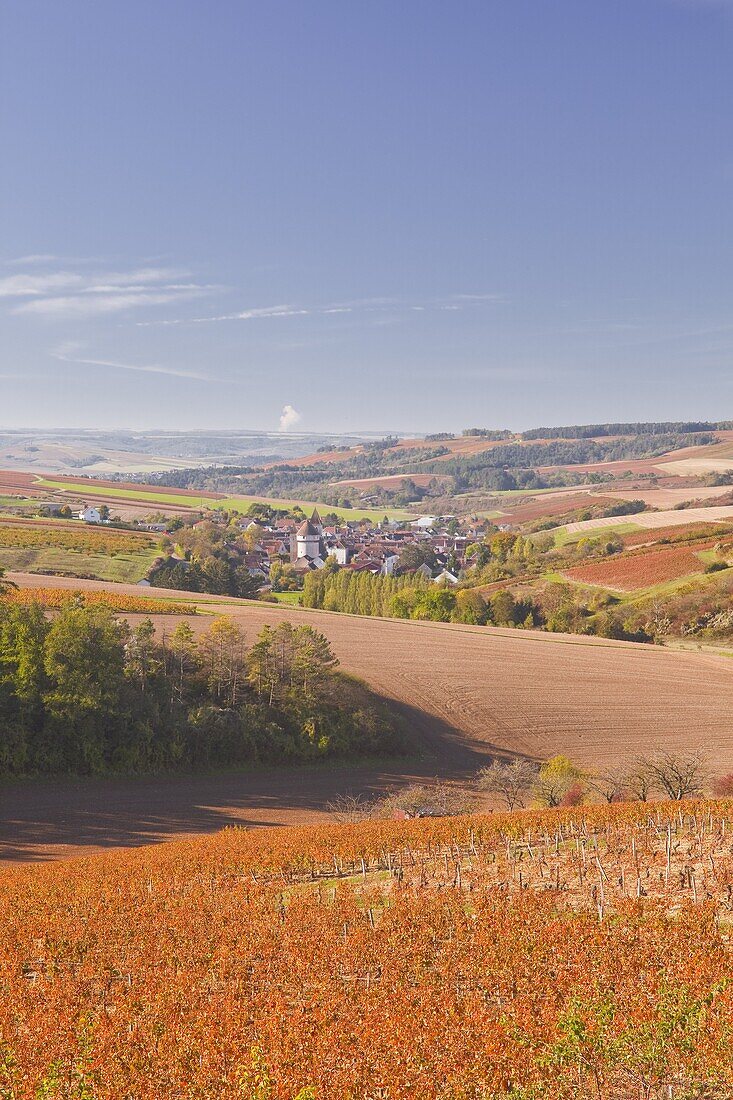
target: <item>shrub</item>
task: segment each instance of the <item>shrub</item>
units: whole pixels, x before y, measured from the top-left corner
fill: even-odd
[[[713,786],[713,790],[716,797],[723,798],[729,798],[733,797],[733,773],[728,773],[716,780]]]

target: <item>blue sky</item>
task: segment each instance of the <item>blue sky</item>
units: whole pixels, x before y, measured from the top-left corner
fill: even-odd
[[[399,0],[280,2],[149,0],[7,0],[0,18],[0,426],[276,428],[286,405],[286,427],[308,430],[433,430],[623,419],[733,418],[733,245],[733,3],[722,0]]]

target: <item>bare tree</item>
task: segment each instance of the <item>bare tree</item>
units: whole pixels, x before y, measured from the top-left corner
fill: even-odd
[[[501,798],[508,810],[513,811],[517,806],[524,807],[537,778],[538,766],[531,761],[517,758],[509,762],[496,760],[478,772],[476,778],[476,784],[479,790],[496,795]]]
[[[349,793],[337,797],[332,801],[326,803],[326,808],[339,824],[354,824],[368,819],[373,816],[375,803],[369,801],[362,796]]]
[[[614,766],[588,773],[586,777],[586,783],[592,790],[607,802],[611,803],[622,800],[630,789],[628,769],[622,766]]]
[[[393,792],[375,804],[375,816],[386,819],[400,813],[410,817],[429,816],[450,816],[469,813],[475,808],[475,796],[460,788],[447,784],[436,779],[434,784],[414,784]]]
[[[639,757],[626,770],[624,783],[626,789],[634,800],[644,802],[648,800],[654,786],[655,780],[646,758]]]
[[[708,782],[708,771],[705,756],[700,752],[677,754],[665,751],[645,761],[655,784],[665,792],[670,799],[679,800],[701,794]]]

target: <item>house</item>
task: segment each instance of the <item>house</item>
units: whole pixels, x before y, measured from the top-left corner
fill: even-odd
[[[88,507],[84,506],[77,514],[77,518],[87,523],[93,523],[98,524],[102,522],[102,519],[99,510],[93,507]]]
[[[335,542],[327,544],[326,550],[329,557],[334,557],[337,563],[341,566],[348,564],[349,556],[349,551],[345,544],[340,539]]]
[[[383,559],[381,573],[387,577],[393,575],[399,561],[399,555],[392,553],[386,553]]]
[[[434,579],[434,583],[442,583],[446,585],[454,585],[458,583],[458,578],[445,567]]]

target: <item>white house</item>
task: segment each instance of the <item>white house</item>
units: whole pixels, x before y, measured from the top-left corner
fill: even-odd
[[[458,577],[457,577],[447,569],[443,569],[441,573],[433,579],[435,583],[442,583],[446,585],[454,585],[458,583]]]
[[[381,571],[382,575],[389,576],[393,575],[396,567],[399,561],[399,555],[395,554],[391,554],[387,553],[384,557]]]
[[[349,554],[348,549],[341,540],[335,542],[327,545],[327,556],[334,557],[340,566],[344,566],[348,564]]]
[[[87,523],[94,523],[98,524],[102,522],[102,519],[99,510],[93,507],[83,507],[77,514],[77,518]]]

